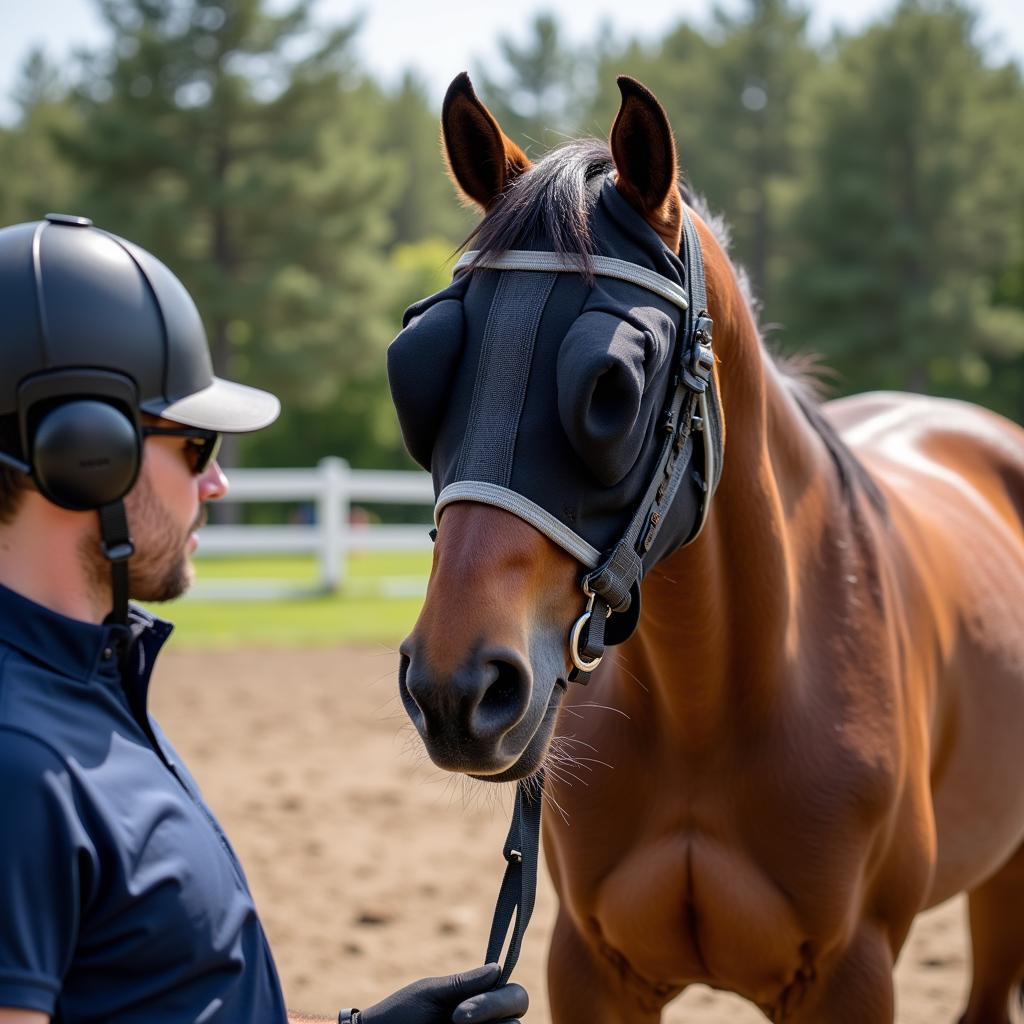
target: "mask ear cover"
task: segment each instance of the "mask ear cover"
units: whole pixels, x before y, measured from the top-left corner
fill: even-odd
[[[464,344],[464,313],[461,299],[432,297],[409,308],[403,319],[403,329],[389,346],[387,357],[388,380],[406,448],[418,464],[429,470],[433,448],[447,407],[449,393],[454,380]]]
[[[632,309],[628,319],[599,310],[585,311],[575,322],[560,347],[557,366],[558,405],[561,424],[574,450],[600,484],[609,487],[617,485],[635,465],[646,439],[645,423],[650,403],[644,401],[648,388],[672,347],[674,327],[669,317],[654,308]]]

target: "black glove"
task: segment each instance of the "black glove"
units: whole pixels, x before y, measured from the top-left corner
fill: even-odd
[[[517,1019],[528,1010],[529,1000],[526,990],[516,984],[508,984],[494,989],[501,972],[498,964],[490,964],[463,973],[416,981],[352,1017],[361,1024],[492,1024],[521,1024]]]

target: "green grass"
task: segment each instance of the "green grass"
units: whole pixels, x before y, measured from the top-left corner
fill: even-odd
[[[194,592],[173,604],[153,606],[154,612],[175,622],[173,645],[180,649],[324,645],[354,643],[380,643],[394,647],[416,621],[430,564],[430,553],[365,553],[349,558],[347,583],[338,594],[314,594],[317,578],[316,563],[312,557],[196,558],[197,582]],[[211,596],[224,587],[231,581],[239,581],[238,591],[253,594],[270,589],[294,589],[296,596],[276,596],[264,599]]]
[[[317,578],[317,564],[314,556],[292,555],[254,557],[210,557],[196,556],[195,561],[198,581],[210,580],[262,578],[306,582],[313,586]],[[352,580],[412,577],[427,577],[431,562],[431,551],[417,552],[385,552],[357,553],[350,556],[347,563],[348,574]]]

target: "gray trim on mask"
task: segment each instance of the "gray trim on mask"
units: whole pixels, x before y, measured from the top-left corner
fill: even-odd
[[[479,267],[497,270],[523,270],[552,272],[583,273],[586,266],[590,265],[592,273],[636,284],[673,303],[683,310],[687,310],[689,303],[686,289],[670,279],[647,268],[616,258],[594,255],[562,255],[552,252],[520,250],[509,250],[500,255],[491,257],[478,263]],[[454,274],[466,269],[478,258],[479,250],[465,252],[454,267]]]
[[[597,568],[601,558],[601,553],[549,512],[523,496],[505,487],[480,481],[464,480],[454,482],[444,487],[438,497],[434,510],[435,526],[440,524],[441,514],[446,506],[457,501],[470,501],[492,505],[511,513],[533,526],[589,569]]]

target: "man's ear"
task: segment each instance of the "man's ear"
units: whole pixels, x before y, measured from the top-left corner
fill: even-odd
[[[486,211],[514,179],[531,166],[529,159],[519,146],[506,137],[494,117],[477,96],[467,73],[463,72],[452,81],[444,99],[441,122],[443,147],[450,176],[462,196]]]
[[[617,175],[616,183],[620,192],[648,221],[673,251],[678,251],[682,227],[682,202],[677,183],[678,167],[674,138],[666,115],[660,103],[646,87],[628,76],[619,76],[617,80],[621,95],[621,104],[610,134],[610,144]]]

